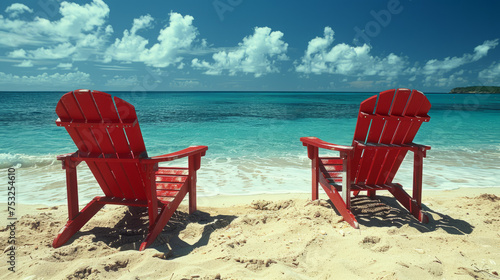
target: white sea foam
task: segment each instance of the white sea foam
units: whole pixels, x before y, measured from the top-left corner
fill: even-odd
[[[236,158],[222,157],[203,157],[201,168],[198,172],[198,196],[203,197],[219,195],[245,195],[271,193],[309,193],[311,186],[310,162],[304,149],[303,155],[276,157],[245,156]],[[473,187],[500,187],[497,178],[500,178],[500,169],[496,161],[500,156],[500,151],[494,149],[481,153],[467,151],[429,151],[428,156],[424,161],[423,189],[451,189]],[[33,164],[16,168],[18,201],[21,203],[66,204],[65,172],[59,164]],[[93,176],[84,163],[78,166],[78,183],[80,203],[86,203],[95,196],[103,194]],[[400,183],[406,188],[410,190],[412,186],[413,174],[413,155],[409,153],[393,181]],[[7,174],[6,168],[1,168],[0,173]],[[183,161],[172,163],[183,165]]]
[[[14,167],[19,168],[24,167],[22,168],[29,167],[40,167],[49,165],[53,165],[57,163],[56,155],[34,155],[18,154],[4,153],[0,153],[0,168],[7,168]]]

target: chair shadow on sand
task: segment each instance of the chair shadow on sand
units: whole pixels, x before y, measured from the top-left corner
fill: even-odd
[[[173,259],[187,255],[195,249],[207,245],[211,234],[217,229],[225,227],[231,223],[238,216],[226,215],[219,215],[213,216],[206,212],[198,210],[190,215],[186,212],[177,210],[157,238],[150,248],[154,248],[163,254],[162,258]],[[67,244],[71,244],[75,240],[83,236],[93,235],[92,242],[97,243],[101,241],[108,246],[122,251],[127,250],[138,250],[142,243],[148,232],[148,213],[146,208],[138,207],[123,207],[125,214],[113,227],[103,227],[97,226],[87,231],[80,231],[73,236]],[[191,224],[196,225],[190,229],[187,227]]]
[[[351,205],[353,214],[357,217],[359,224],[368,227],[395,227],[399,228],[405,225],[412,227],[422,232],[432,232],[441,229],[449,234],[460,235],[469,234],[473,231],[474,227],[466,221],[454,218],[448,215],[435,211],[423,204],[422,205],[423,210],[429,214],[429,223],[421,223],[410,214],[406,209],[402,207],[394,197],[382,196],[378,196],[374,199],[361,195],[352,198]],[[328,202],[338,215],[340,215],[329,199]]]
[[[394,197],[378,196],[374,199],[362,195],[351,198],[351,208],[360,225],[367,227],[395,227],[399,228],[406,225],[414,228],[423,233],[435,231],[441,229],[449,234],[458,235],[472,234],[474,227],[466,221],[435,211],[423,204],[423,210],[429,214],[429,224],[421,223],[404,208],[398,202]],[[227,226],[238,216],[230,215],[213,215],[199,210],[190,215],[186,212],[177,210],[151,247],[163,254],[162,258],[173,259],[187,255],[197,248],[207,245],[211,235],[216,230]],[[146,208],[121,206],[123,211],[121,219],[113,226],[96,226],[87,231],[81,230],[72,237],[68,243],[70,244],[80,237],[92,235],[92,243],[102,242],[108,246],[120,250],[138,250],[148,231],[148,213]],[[340,216],[331,201],[327,200],[329,207]]]

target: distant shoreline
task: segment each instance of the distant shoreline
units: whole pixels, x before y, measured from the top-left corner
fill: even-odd
[[[449,92],[452,93],[466,93],[468,94],[473,93],[473,94],[477,93],[496,94],[500,93],[500,87],[496,86],[472,86],[468,87],[458,87],[454,88]]]

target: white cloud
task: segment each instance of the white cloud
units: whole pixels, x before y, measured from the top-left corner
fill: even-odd
[[[476,46],[474,49],[473,61],[476,61],[487,55],[488,51],[491,49],[495,48],[498,44],[498,39],[494,39],[496,40],[489,40],[485,41],[482,45]]]
[[[92,84],[89,74],[78,71],[70,73],[62,74],[57,73],[50,75],[48,73],[44,73],[36,76],[22,76],[10,74],[8,73],[0,72],[0,84],[6,84],[10,86],[22,86],[24,90],[30,86],[39,86],[45,88],[55,88],[61,86],[71,86],[72,88],[79,85],[87,85]]]
[[[60,63],[55,67],[58,68],[68,70],[70,70],[72,67],[72,63]]]
[[[198,33],[197,28],[192,25],[194,18],[191,16],[187,15],[183,17],[177,13],[170,13],[170,25],[160,31],[158,38],[159,43],[154,44],[150,49],[145,51],[145,53],[141,54],[141,59],[148,65],[159,67],[165,67],[174,63],[180,62],[183,58],[178,56],[179,52],[190,49]]]
[[[21,14],[25,13],[25,12],[29,13],[33,13],[33,10],[31,9],[27,6],[23,4],[19,3],[14,3],[6,8],[5,12],[9,14],[9,16],[13,18],[17,17]]]
[[[396,81],[401,82],[414,83],[420,81],[423,85],[440,88],[464,85],[468,83],[464,70],[459,68],[465,65],[479,60],[484,57],[494,48],[498,45],[498,40],[488,40],[475,47],[473,53],[467,53],[457,57],[447,57],[441,60],[435,59],[428,60],[421,66],[410,66],[409,59],[392,53],[384,57],[375,56],[371,54],[371,46],[365,45],[356,47],[341,43],[334,45],[334,31],[326,26],[323,37],[317,37],[311,40],[300,62],[296,64],[295,70],[302,73],[311,74],[309,73],[320,74],[326,73],[360,77],[379,76],[385,80],[378,79],[378,83],[392,84]],[[496,79],[500,83],[500,65],[495,64],[479,73],[479,77],[490,81]],[[350,83],[352,87],[372,87],[370,81],[361,80]],[[452,74],[446,74],[453,70]]]
[[[140,18],[136,19],[134,19],[132,29],[129,31],[133,34],[135,34],[138,30],[143,29],[150,28],[152,27],[152,23],[154,20],[149,14],[145,16],[141,16]]]
[[[47,38],[39,37],[37,38],[24,36],[23,34],[18,34],[8,31],[6,31],[2,30],[2,15],[0,15],[0,38],[2,38],[2,40],[0,40],[0,46],[15,47],[21,46],[24,45],[40,45],[47,44],[46,39]]]
[[[194,18],[188,15],[184,16],[180,14],[172,12],[170,16],[169,24],[160,30],[157,43],[148,48],[145,46],[150,42],[146,39],[136,33],[140,30],[151,27],[153,19],[150,15],[143,16],[134,20],[131,30],[125,30],[121,39],[116,39],[114,43],[106,50],[105,57],[105,62],[109,62],[112,60],[131,62],[142,62],[149,66],[158,67],[167,67],[170,65],[179,63],[183,60],[182,53],[188,52],[193,49],[193,44],[198,34],[197,28],[192,25]]]
[[[120,65],[102,64],[96,64],[96,66],[100,69],[108,71],[133,71],[134,69],[133,67],[129,66]]]
[[[13,51],[8,54],[8,57],[15,58],[43,59],[57,59],[66,58],[70,56],[77,51],[77,47],[69,43],[63,43],[49,48],[41,47],[35,50],[28,50],[20,49]]]
[[[455,87],[459,86],[466,85],[468,81],[464,76],[464,70],[460,70],[448,76],[440,75],[427,75],[424,80],[424,85],[426,86],[441,87],[441,88],[446,87]]]
[[[172,88],[179,88],[184,89],[189,88],[193,88],[200,85],[200,83],[198,80],[194,79],[185,79],[177,78],[175,79],[169,83],[169,86]]]
[[[23,60],[22,62],[16,65],[13,66],[17,67],[33,67],[33,64],[31,60]]]
[[[134,86],[139,84],[139,81],[136,75],[131,76],[127,77],[119,76],[120,75],[115,75],[113,78],[108,80],[105,85],[108,86],[117,87],[121,87],[121,88],[125,87],[129,87]]]
[[[145,15],[147,16],[142,16],[138,19],[134,19],[133,25],[130,31],[126,30],[123,33],[123,37],[115,40],[114,44],[107,48],[105,55],[105,62],[109,62],[114,59],[120,61],[140,61],[140,54],[145,51],[148,40],[141,36],[135,33],[140,30],[149,26],[154,19],[149,15]]]
[[[500,84],[500,62],[495,62],[489,67],[479,72],[478,77],[485,83],[489,83]]]
[[[192,66],[199,69],[206,69],[205,74],[214,75],[220,75],[225,70],[229,71],[229,75],[234,75],[239,72],[246,73],[253,73],[256,78],[268,73],[279,72],[276,61],[282,61],[288,59],[286,52],[289,45],[282,40],[283,33],[279,31],[275,31],[271,32],[271,28],[267,27],[256,27],[253,35],[244,38],[242,42],[238,44],[238,47],[231,51],[221,51],[212,55],[214,63],[210,63],[205,61],[201,61],[196,58],[192,60]]]
[[[426,62],[423,68],[423,74],[428,75],[443,74],[466,64],[471,63],[477,61],[487,55],[488,51],[494,48],[498,45],[498,39],[494,40],[487,40],[482,44],[474,48],[474,54],[465,54],[460,57],[447,57],[442,60],[432,59]]]
[[[301,59],[300,64],[296,65],[295,70],[302,73],[309,74],[320,74],[324,73],[345,75],[352,76],[371,76],[376,75],[391,78],[395,77],[403,73],[408,65],[407,58],[398,56],[392,53],[385,57],[379,57],[371,55],[371,46],[365,44],[361,46],[353,46],[343,43],[332,46],[334,39],[334,31],[329,27],[325,27],[324,32],[324,37],[317,37],[309,41],[308,47],[304,55]]]
[[[9,56],[14,57],[36,59],[57,59],[63,57],[70,57],[74,59],[86,59],[89,55],[97,53],[99,49],[103,47],[109,36],[113,31],[110,25],[105,25],[109,12],[109,7],[101,0],[93,0],[90,4],[80,5],[76,3],[64,2],[60,3],[59,13],[62,15],[60,19],[53,21],[40,17],[36,17],[32,20],[8,19],[0,15],[0,35],[2,38],[0,45],[4,45],[10,47],[16,47],[25,46],[24,48],[15,50],[9,53]],[[16,8],[15,11],[22,10],[30,9],[25,6],[25,8]],[[29,46],[35,46],[35,49],[30,49]]]
[[[15,58],[26,58],[27,56],[27,54],[25,50],[23,49],[20,49],[13,51],[8,54],[8,57]]]
[[[36,29],[32,30],[42,34],[48,34],[53,40],[81,39],[81,37],[91,33],[97,29],[104,27],[105,21],[109,14],[109,7],[101,0],[93,0],[91,4],[79,5],[76,3],[62,2],[59,11],[62,16],[60,20],[52,22],[46,19],[40,18],[36,18],[28,27],[34,28],[33,24],[36,24]]]

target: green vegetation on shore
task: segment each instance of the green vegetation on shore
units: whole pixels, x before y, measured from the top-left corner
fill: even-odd
[[[500,87],[496,86],[472,86],[468,87],[458,87],[454,88],[449,92],[452,93],[500,93]]]

